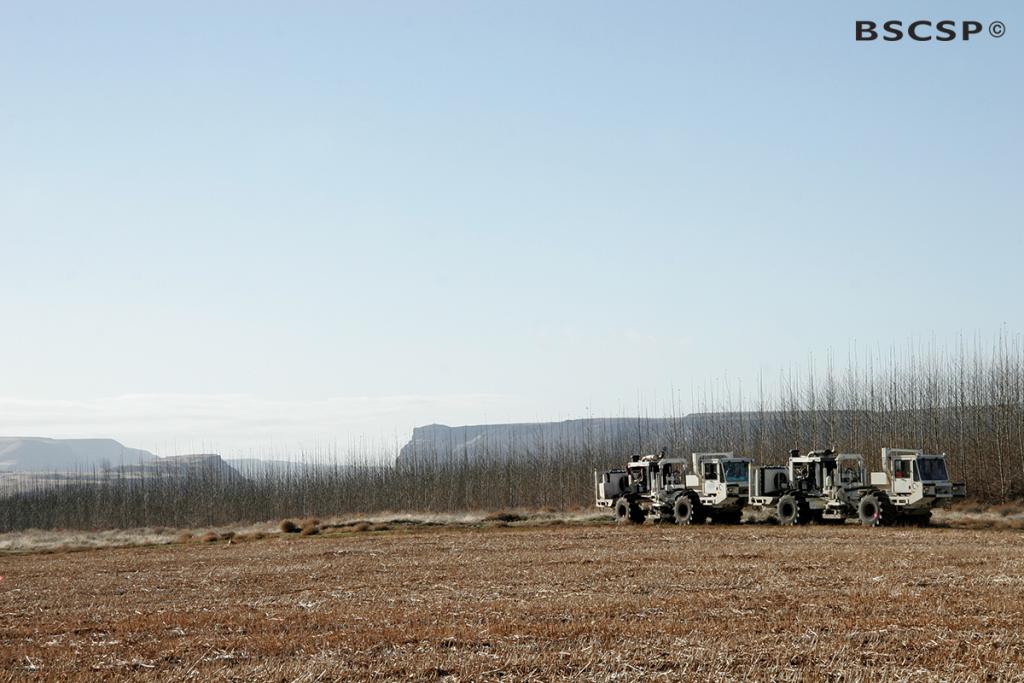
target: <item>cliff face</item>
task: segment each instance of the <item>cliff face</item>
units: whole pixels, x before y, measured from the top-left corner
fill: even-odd
[[[730,444],[742,442],[750,443],[768,433],[777,437],[776,449],[781,455],[794,446],[807,449],[831,446],[830,437],[852,445],[857,435],[846,429],[851,425],[877,422],[882,418],[871,411],[752,411],[747,412],[699,413],[670,418],[593,418],[557,422],[451,426],[435,424],[415,428],[411,439],[400,451],[397,463],[473,460],[498,460],[525,455],[555,456],[586,453],[588,449],[624,455],[659,452],[664,448],[675,454],[688,454],[690,450],[731,450]]]
[[[645,447],[650,443],[666,441],[677,431],[684,428],[685,418],[591,418],[557,422],[451,426],[435,424],[414,428],[411,440],[401,449],[398,458],[399,463],[423,459],[500,459],[516,452],[529,451],[534,452],[561,447],[585,448],[588,443],[616,444],[631,452]]]

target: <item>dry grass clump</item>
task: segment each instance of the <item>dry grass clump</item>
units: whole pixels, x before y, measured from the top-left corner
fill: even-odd
[[[488,513],[480,512],[452,514],[432,513],[381,513],[371,516],[362,516],[355,518],[332,518],[321,523],[321,529],[325,531],[337,529],[354,531],[356,526],[363,525],[358,531],[378,531],[403,529],[408,530],[431,527],[459,527],[476,528],[482,525],[488,527],[498,527],[510,525],[546,526],[562,524],[606,524],[611,522],[610,513],[589,508],[575,510],[558,512],[520,510],[516,511],[505,510]]]
[[[966,512],[954,505],[951,509],[938,509],[934,511],[932,519],[932,526],[959,529],[984,530],[1017,530],[1024,529],[1024,514],[1019,514],[1014,506],[1010,505],[1003,509],[999,506],[985,507],[983,512]]]
[[[286,520],[282,520],[278,526],[279,530],[283,533],[297,533],[301,531],[301,529],[296,523],[289,519],[284,519]]]
[[[386,522],[372,522],[364,519],[353,523],[343,525],[342,528],[348,528],[359,533],[367,531],[387,531],[395,528]]]
[[[990,507],[989,511],[1000,515],[1004,517],[1024,513],[1024,501],[1017,500],[995,505]]]
[[[252,540],[264,538],[269,530],[269,523],[254,525],[242,525],[222,531],[179,530],[163,527],[122,530],[88,531],[57,530],[51,531],[34,530],[0,534],[0,555],[33,552],[67,552],[98,549],[159,545],[201,543],[210,543],[220,540],[225,541]]]
[[[943,523],[951,528],[973,530],[979,530],[993,528],[994,521],[978,516],[973,516],[964,514],[952,513],[944,518]]]
[[[488,514],[482,518],[484,522],[503,522],[508,523],[526,521],[529,517],[518,513],[507,511],[500,511]]]
[[[8,554],[48,552],[53,553],[68,552],[106,548],[131,547],[172,544],[178,542],[179,532],[168,529],[139,528],[135,529],[92,531],[58,530],[44,530],[34,529],[0,534],[0,555]]]
[[[986,511],[987,507],[982,503],[976,500],[964,500],[953,504],[950,508],[951,511],[966,513],[982,513]]]
[[[356,521],[333,525],[330,527],[325,526],[324,528],[337,528],[349,530],[359,533],[387,531],[396,528],[387,522],[377,522],[366,520],[358,520]]]

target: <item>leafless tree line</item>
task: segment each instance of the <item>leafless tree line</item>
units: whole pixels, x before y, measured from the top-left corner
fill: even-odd
[[[550,425],[520,425],[518,429],[477,430],[474,437],[415,440],[404,448],[384,447],[349,455],[343,462],[317,453],[308,454],[293,468],[244,470],[243,478],[214,469],[183,477],[153,477],[95,473],[88,477],[67,476],[44,485],[24,485],[11,489],[0,501],[0,529],[50,528],[199,527],[242,521],[394,511],[450,512],[479,509],[536,508],[567,509],[592,505],[592,471],[621,465],[631,453],[648,452],[736,451],[764,464],[784,462],[789,449],[835,446],[844,452],[863,453],[877,469],[882,446],[909,447],[948,453],[952,477],[967,482],[969,495],[993,503],[1024,497],[1024,348],[1020,338],[1001,333],[993,342],[961,341],[949,348],[920,344],[863,354],[851,351],[842,367],[829,355],[818,368],[813,360],[799,370],[783,371],[775,381],[761,380],[755,387],[721,384],[694,391],[688,403],[698,411],[684,416],[678,394],[661,411],[669,417],[642,416],[609,420],[582,420]]]

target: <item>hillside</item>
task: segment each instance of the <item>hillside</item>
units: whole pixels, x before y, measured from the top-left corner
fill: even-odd
[[[808,440],[827,432],[824,422],[838,420],[848,414],[838,410],[830,415],[800,411],[794,413],[772,412],[743,412],[697,413],[677,417],[657,418],[590,418],[551,422],[451,426],[435,424],[414,428],[410,441],[401,450],[397,460],[401,463],[416,460],[500,459],[512,454],[528,451],[538,453],[565,450],[580,452],[593,447],[625,453],[652,452],[688,443],[707,443],[701,448],[710,449],[722,433],[750,432],[759,428],[791,422],[798,432],[806,433]]]
[[[156,456],[148,451],[127,447],[114,439],[58,439],[39,437],[0,437],[0,471],[23,472],[84,471],[94,469],[105,469],[122,465],[150,462],[156,460]]]
[[[561,458],[595,453],[621,455],[662,451],[685,454],[692,451],[739,450],[762,457],[783,458],[790,448],[808,449],[835,445],[871,458],[883,446],[899,445],[946,451],[961,443],[960,425],[964,414],[947,407],[931,411],[913,410],[890,412],[867,410],[811,410],[698,413],[666,418],[595,418],[548,422],[452,426],[437,424],[416,427],[397,457],[398,464],[499,460],[527,455],[532,457],[557,455]],[[971,408],[971,415],[989,421],[997,409],[990,407]]]
[[[130,477],[201,478],[215,478],[221,482],[242,481],[244,478],[239,471],[227,463],[218,454],[191,454],[188,455],[161,457],[152,461],[115,467],[110,470],[111,473]]]

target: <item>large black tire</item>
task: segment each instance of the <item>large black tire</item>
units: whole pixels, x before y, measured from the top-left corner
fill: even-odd
[[[801,496],[790,494],[785,494],[779,500],[777,507],[777,517],[781,525],[803,525],[810,521],[811,515],[809,507],[805,499]]]
[[[644,520],[644,515],[642,510],[635,504],[624,498],[619,498],[615,507],[615,513],[618,524],[642,524]]]
[[[879,491],[874,491],[863,496],[858,505],[858,518],[862,525],[869,526],[890,526],[896,521],[896,510],[886,493]]]
[[[705,515],[703,507],[698,498],[695,494],[690,493],[679,496],[676,500],[673,507],[674,517],[676,523],[682,525],[689,525],[700,524],[705,521]]]

